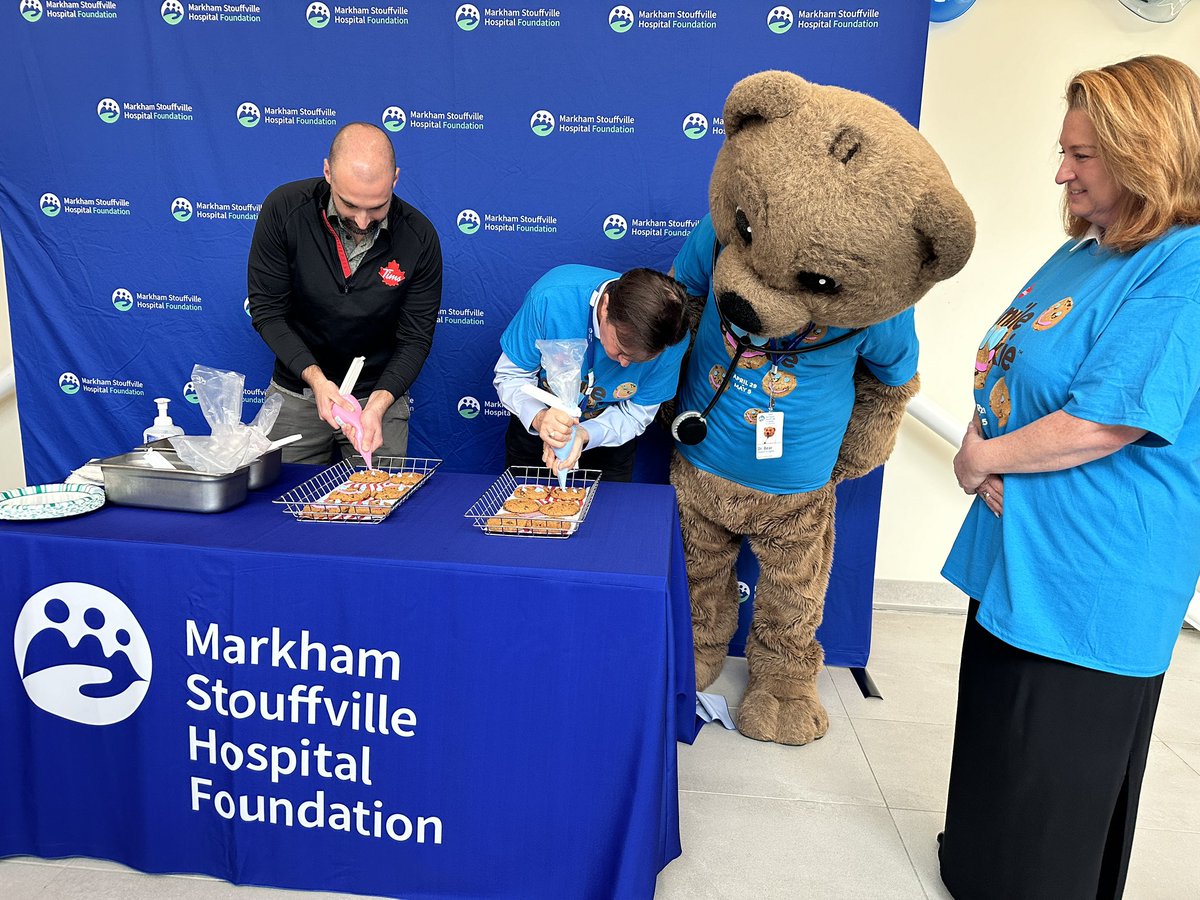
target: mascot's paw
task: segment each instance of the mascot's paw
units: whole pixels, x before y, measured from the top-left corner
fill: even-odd
[[[720,674],[725,661],[727,650],[726,646],[704,648],[696,646],[695,653],[695,675],[697,691],[703,691],[713,683]]]
[[[828,729],[828,716],[819,699],[814,685],[804,691],[804,696],[793,698],[780,698],[761,688],[750,688],[743,698],[737,714],[737,727],[743,735],[761,741],[769,741],[791,745],[803,745],[823,737]]]

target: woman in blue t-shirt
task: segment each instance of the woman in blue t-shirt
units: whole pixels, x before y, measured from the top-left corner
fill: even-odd
[[[984,337],[973,368],[976,413],[953,464],[960,485],[974,501],[942,572],[972,599],[962,652],[957,718],[941,860],[942,880],[957,898],[998,897],[1119,898],[1125,882],[1141,784],[1162,680],[1200,571],[1200,357],[1190,345],[1200,326],[1200,80],[1187,65],[1155,55],[1081,73],[1068,84],[1057,182],[1061,184],[1068,240],[1019,291]]]

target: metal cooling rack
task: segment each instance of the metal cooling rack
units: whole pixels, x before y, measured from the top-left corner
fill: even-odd
[[[504,503],[511,498],[518,487],[531,485],[549,488],[559,487],[559,479],[546,468],[534,467],[510,467],[496,480],[464,515],[486,534],[564,539],[575,533],[585,520],[596,491],[602,473],[598,470],[582,469],[571,470],[567,476],[566,487],[584,488],[585,492],[579,513],[569,518],[548,517],[538,513],[516,514],[503,509]],[[523,520],[516,531],[488,529],[487,520],[495,517],[502,517],[506,520]]]
[[[351,505],[324,501],[328,494],[346,484],[351,474],[367,468],[361,456],[353,456],[323,470],[272,501],[282,505],[296,520],[308,522],[332,522],[377,524],[406,502],[430,477],[443,460],[426,458],[392,457],[377,457],[372,460],[372,468],[384,471],[390,474],[417,473],[422,476],[421,480],[407,489],[399,499],[393,501],[371,500],[354,506],[383,507],[383,512],[355,513],[347,511]]]

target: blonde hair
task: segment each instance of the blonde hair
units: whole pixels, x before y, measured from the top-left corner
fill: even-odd
[[[1069,82],[1066,93],[1068,109],[1086,112],[1096,132],[1099,158],[1122,190],[1114,221],[1106,229],[1101,243],[1123,252],[1139,249],[1175,225],[1200,223],[1200,79],[1190,67],[1174,59],[1158,55],[1139,57],[1105,67],[1079,73]],[[1067,233],[1079,238],[1091,227],[1087,221],[1071,214],[1064,190],[1063,213]]]

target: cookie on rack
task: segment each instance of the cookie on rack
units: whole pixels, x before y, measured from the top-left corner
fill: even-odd
[[[552,492],[550,488],[546,486],[534,484],[524,484],[516,487],[512,493],[513,497],[518,499],[549,500],[552,496]]]
[[[579,513],[582,505],[577,501],[573,500],[554,500],[550,502],[540,506],[540,512],[547,516],[558,518],[565,518],[573,516]]]
[[[389,473],[378,469],[367,469],[352,473],[349,477],[350,482],[356,484],[374,485],[386,482],[390,478]]]
[[[371,498],[371,492],[370,488],[360,490],[356,484],[351,486],[341,488],[331,491],[325,498],[328,502],[341,504],[348,503],[352,504],[367,500]]]
[[[569,500],[581,503],[586,495],[586,489],[582,487],[553,487],[550,491],[550,496],[557,500]]]
[[[300,518],[315,520],[327,520],[333,518],[337,513],[329,507],[319,504],[306,504],[299,513]]]
[[[494,516],[488,518],[485,523],[485,530],[491,533],[508,534],[562,534],[570,529],[569,523],[556,520],[532,520],[514,517]]]
[[[537,512],[542,505],[536,500],[524,498],[513,498],[505,501],[503,505],[504,509],[512,513],[528,514]]]
[[[420,482],[424,478],[424,473],[413,471],[393,473],[389,476],[388,482],[396,485],[413,486]]]
[[[407,486],[388,485],[375,488],[372,492],[373,498],[378,501],[396,501],[400,499],[408,489]]]

